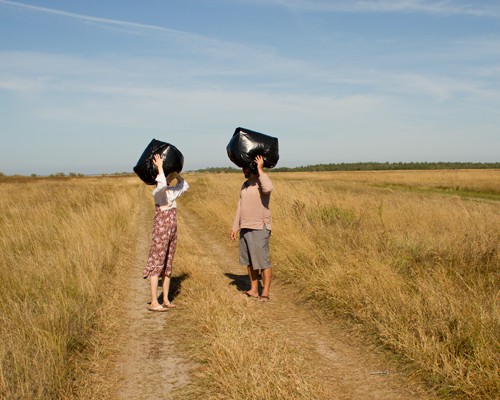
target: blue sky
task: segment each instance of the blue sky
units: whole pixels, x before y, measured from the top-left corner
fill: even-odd
[[[363,0],[119,0],[35,0],[12,1],[0,0],[0,171],[6,174],[103,173],[130,172],[152,137],[176,145],[185,156],[185,170],[231,165],[225,149],[236,127],[240,126],[280,138],[280,167],[290,167],[310,164],[371,161],[390,162],[456,161],[500,162],[500,3],[496,0]]]

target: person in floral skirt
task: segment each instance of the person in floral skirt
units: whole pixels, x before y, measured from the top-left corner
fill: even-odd
[[[153,192],[155,204],[155,212],[151,246],[146,266],[143,273],[143,277],[150,280],[151,296],[151,302],[148,310],[156,312],[164,312],[171,308],[177,307],[170,302],[168,297],[172,270],[172,266],[176,248],[177,238],[177,210],[176,199],[188,190],[189,185],[178,173],[172,173],[165,177],[163,166],[163,159],[159,154],[155,154],[153,161],[158,170],[158,174],[156,178],[157,185]],[[163,304],[160,304],[158,300],[158,283],[161,276],[162,282]],[[169,186],[175,178],[178,183],[174,186]]]

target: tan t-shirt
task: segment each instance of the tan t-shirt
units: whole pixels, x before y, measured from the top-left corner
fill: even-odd
[[[267,174],[263,173],[258,177],[252,177],[245,182],[242,186],[236,213],[233,224],[232,230],[237,231],[244,228],[251,229],[263,229],[264,225],[267,229],[271,230],[271,213],[269,207],[271,193],[273,186],[271,181]]]

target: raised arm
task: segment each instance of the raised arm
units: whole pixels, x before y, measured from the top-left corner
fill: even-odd
[[[268,194],[272,192],[273,188],[272,181],[264,171],[264,159],[261,155],[257,155],[254,161],[256,162],[259,175],[259,179],[261,191],[264,194]]]
[[[171,187],[168,188],[168,192],[169,200],[173,201],[184,193],[189,189],[189,185],[188,183],[180,174],[176,174],[177,183],[175,186]]]
[[[158,174],[155,180],[156,180],[157,184],[157,189],[166,188],[167,186],[167,180],[164,173],[163,166],[163,157],[159,154],[155,154],[153,158],[153,163],[156,167],[158,171]]]

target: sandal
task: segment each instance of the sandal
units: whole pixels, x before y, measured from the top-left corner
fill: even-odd
[[[265,296],[263,295],[259,297],[259,301],[262,302],[267,302],[271,301],[270,297],[269,296]]]

